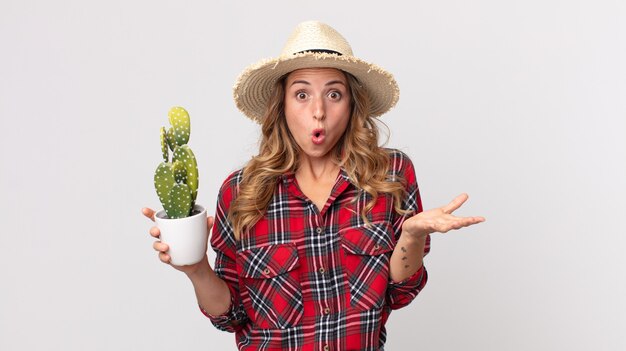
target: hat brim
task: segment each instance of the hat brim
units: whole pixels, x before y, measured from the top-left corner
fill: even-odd
[[[368,92],[371,100],[370,109],[371,115],[376,117],[381,115],[393,108],[399,99],[399,88],[392,74],[377,66],[352,56],[321,53],[304,52],[285,58],[278,58],[261,61],[246,68],[239,76],[233,88],[233,94],[236,105],[245,115],[259,123],[261,123],[269,99],[276,81],[286,74],[295,70],[305,68],[336,68],[352,74],[365,88]]]

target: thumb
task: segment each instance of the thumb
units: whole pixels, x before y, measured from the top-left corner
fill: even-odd
[[[212,229],[214,222],[214,217],[210,216],[208,216],[207,219],[207,224],[209,231]]]

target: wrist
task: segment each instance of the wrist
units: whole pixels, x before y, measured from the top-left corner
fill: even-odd
[[[207,279],[212,270],[208,262],[205,264],[199,264],[194,270],[185,272],[189,279],[193,282]]]
[[[402,231],[401,235],[409,237],[413,240],[424,240],[430,233],[422,221],[418,220],[413,220],[416,218],[411,218],[403,223],[402,227]]]
[[[424,231],[424,232],[411,233],[411,232],[406,231],[402,231],[401,236],[401,240],[403,240],[409,245],[424,245],[427,237],[429,233]]]

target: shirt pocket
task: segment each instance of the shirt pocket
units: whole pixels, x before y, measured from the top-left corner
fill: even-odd
[[[270,245],[241,251],[237,253],[237,268],[245,289],[241,289],[242,299],[248,314],[260,329],[283,329],[297,325],[301,320],[303,313],[303,306],[301,286],[298,272],[299,262],[297,248],[293,243]]]
[[[354,227],[346,229],[342,232],[343,263],[350,292],[350,303],[353,308],[363,311],[382,308],[385,301],[385,296],[389,280],[389,271],[390,257],[394,247],[393,238],[393,229],[387,221],[371,223],[371,227]]]

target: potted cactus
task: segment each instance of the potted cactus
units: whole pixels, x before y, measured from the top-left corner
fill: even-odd
[[[188,112],[183,107],[172,107],[167,115],[172,128],[161,127],[160,134],[161,147],[163,162],[158,165],[154,177],[154,184],[159,198],[164,209],[156,213],[155,218],[161,233],[161,240],[168,245],[172,265],[187,265],[199,262],[205,256],[208,235],[206,209],[202,206],[195,203],[198,187],[198,171],[196,159],[191,149],[187,144],[190,136],[190,120]],[[172,153],[170,161],[170,150]]]

